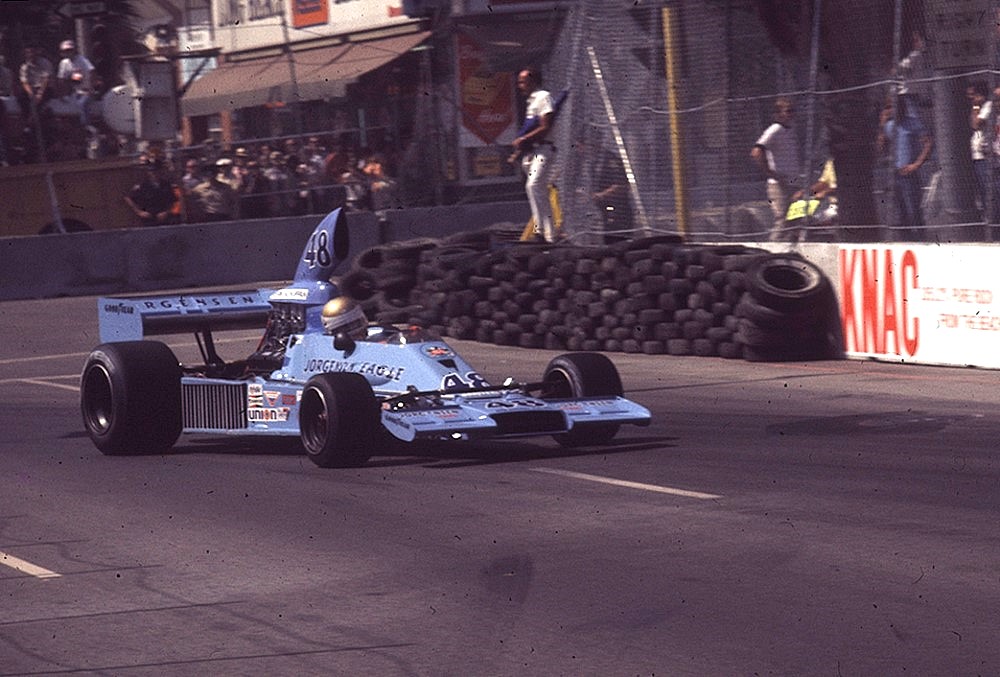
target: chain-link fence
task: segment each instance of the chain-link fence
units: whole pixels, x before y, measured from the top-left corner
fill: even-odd
[[[545,72],[545,87],[554,93],[570,90],[557,122],[558,186],[566,233],[580,241],[676,232],[699,240],[989,241],[1000,214],[996,175],[999,153],[993,107],[996,54],[997,10],[995,0],[887,0],[880,3],[826,0],[775,2],[743,0],[632,2],[582,0],[570,10]],[[782,106],[787,110],[780,135],[791,141],[792,159],[765,131],[778,120]]]

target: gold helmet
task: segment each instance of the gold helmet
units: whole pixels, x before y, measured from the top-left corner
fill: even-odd
[[[367,333],[368,319],[359,305],[349,297],[341,296],[327,302],[322,309],[322,321],[325,333],[330,335],[334,335],[342,333],[356,339],[364,338]]]

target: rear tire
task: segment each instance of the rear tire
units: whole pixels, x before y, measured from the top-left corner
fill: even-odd
[[[608,396],[617,397],[623,395],[623,386],[617,370],[612,361],[601,353],[569,353],[555,357],[544,370],[543,381],[546,385],[544,395],[546,399],[565,399]],[[602,424],[577,428],[552,437],[561,445],[567,447],[606,444],[612,440],[620,428],[620,424]]]
[[[181,366],[173,353],[164,343],[149,341],[104,343],[93,350],[86,361],[81,378],[81,411],[85,429],[97,448],[106,455],[153,454],[166,452],[175,444],[182,430],[181,398]]]
[[[369,449],[377,443],[381,422],[379,405],[370,385],[362,375],[353,373],[330,373],[315,376],[308,381],[303,391],[299,412],[300,436],[307,455],[317,466],[327,468],[357,467],[365,464],[371,455]]]

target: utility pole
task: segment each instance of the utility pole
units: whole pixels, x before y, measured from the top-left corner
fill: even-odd
[[[291,47],[288,23],[284,5],[281,14],[281,22],[284,43],[283,48],[287,57],[289,66],[292,101],[291,103],[296,135],[301,135],[303,132],[303,123],[302,119],[300,95],[297,81],[295,55]]]

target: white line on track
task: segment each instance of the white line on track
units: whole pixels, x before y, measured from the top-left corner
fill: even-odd
[[[21,572],[40,579],[57,578],[62,576],[60,574],[38,566],[4,552],[0,550],[0,564],[10,567]]]
[[[49,380],[34,378],[20,378],[18,379],[6,379],[0,380],[0,384],[15,383],[24,383],[37,385],[48,386],[75,392],[79,392],[79,385],[70,385],[50,382]],[[71,377],[64,376],[54,377],[46,377],[46,379],[53,378],[70,378],[79,379],[78,374]]]
[[[0,365],[5,365],[73,358],[85,358],[91,353],[87,352],[41,355],[26,357],[10,358],[0,359]],[[241,338],[217,338],[213,340],[215,344],[240,343],[256,340],[260,335],[253,335]],[[192,347],[199,345],[195,342],[177,342],[170,345],[175,348]]]
[[[719,495],[649,484],[635,482],[565,470],[541,467],[539,468],[531,468],[532,471],[540,472],[589,481],[623,487],[705,500],[717,499],[723,497]]]
[[[52,360],[83,357],[87,356],[90,353],[69,353],[67,354],[56,354],[14,358],[0,359],[0,365],[18,364],[48,360]]]

